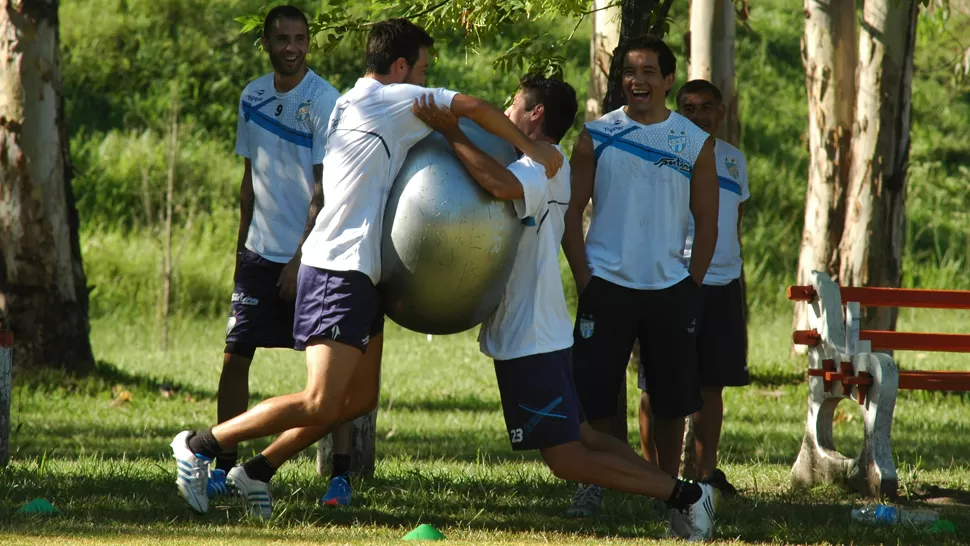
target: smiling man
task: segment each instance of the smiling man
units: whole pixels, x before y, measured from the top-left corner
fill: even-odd
[[[274,70],[247,84],[241,95],[238,114],[236,152],[246,160],[240,192],[240,220],[236,250],[234,283],[218,397],[218,421],[224,422],[246,411],[249,400],[248,391],[249,369],[257,348],[294,348],[293,327],[296,277],[300,262],[300,249],[308,214],[315,218],[319,205],[310,210],[313,188],[320,180],[327,141],[326,130],[331,113],[341,93],[307,67],[305,60],[309,44],[309,32],[306,16],[294,6],[278,6],[266,15],[261,44],[269,57]],[[235,449],[219,455],[209,478],[209,495],[226,493],[226,474],[237,462]]]
[[[618,52],[623,60],[622,89],[628,104],[586,124],[576,141],[571,160],[571,196],[562,246],[576,283],[579,300],[574,331],[574,379],[583,409],[593,428],[607,432],[620,389],[625,388],[625,371],[634,340],[638,339],[653,419],[649,424],[649,436],[655,438],[657,453],[643,454],[672,476],[678,475],[685,417],[699,410],[702,406],[695,341],[695,313],[701,285],[712,256],[717,236],[718,188],[712,138],[683,116],[669,110],[664,102],[674,82],[676,61],[671,49],[660,39],[648,35],[623,43]],[[602,492],[597,486],[579,487],[567,514],[586,517],[598,511]],[[680,260],[692,213],[696,225],[692,258],[688,264]],[[713,494],[711,487],[692,485],[681,501],[692,506],[694,498]],[[590,228],[584,241],[581,215],[592,197],[593,207]]]
[[[720,192],[718,222],[718,236],[715,251],[702,285],[702,302],[698,316],[697,349],[703,401],[703,408],[693,415],[699,475],[703,482],[713,485],[724,493],[733,494],[737,492],[717,465],[717,453],[723,419],[722,389],[726,386],[744,386],[750,383],[747,361],[747,350],[743,295],[740,280],[742,266],[741,245],[741,222],[745,202],[750,196],[745,155],[726,141],[716,139],[715,151]],[[699,79],[686,82],[677,93],[677,111],[713,136],[726,116],[720,90],[711,82]],[[693,229],[691,224],[682,259],[689,262],[692,255]],[[641,412],[648,409],[641,404]],[[643,444],[649,439],[641,438]]]

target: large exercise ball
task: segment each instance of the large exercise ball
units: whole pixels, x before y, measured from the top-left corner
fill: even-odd
[[[413,331],[431,334],[452,334],[467,330],[481,323],[497,306],[503,295],[523,227],[516,215],[511,202],[495,199],[478,185],[453,153],[443,137],[435,131],[412,148],[391,188],[383,221],[382,246],[382,276],[379,285],[385,314],[396,323]],[[515,148],[463,117],[459,124],[470,140],[504,166],[517,158]]]

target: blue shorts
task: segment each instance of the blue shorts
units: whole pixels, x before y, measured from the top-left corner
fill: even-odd
[[[527,356],[509,360],[494,360],[495,368],[504,416],[513,450],[518,451],[542,449],[580,440],[580,424],[585,421],[573,381],[571,348],[558,351]]]
[[[301,264],[298,275],[296,309],[292,327],[296,348],[303,351],[312,340],[328,339],[352,346],[366,352],[370,338],[383,331],[384,319],[378,291],[366,274],[356,271],[332,271]]]
[[[282,300],[279,296],[278,280],[286,264],[269,261],[256,253],[246,249],[240,258],[232,296],[231,313],[227,327],[226,342],[253,347],[278,348],[294,348],[292,329],[294,313],[294,302]]]

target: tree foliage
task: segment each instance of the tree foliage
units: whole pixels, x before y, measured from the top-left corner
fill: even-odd
[[[567,36],[555,36],[549,33],[522,36],[493,60],[493,67],[498,70],[513,72],[534,72],[561,79],[567,61],[562,52],[586,16],[591,14],[590,0],[474,0],[470,1],[446,0],[416,0],[407,4],[382,0],[365,0],[355,3],[348,3],[341,0],[325,0],[322,9],[311,18],[310,25],[312,51],[327,55],[343,43],[350,42],[356,46],[362,46],[368,29],[377,21],[398,17],[407,18],[424,27],[436,38],[443,37],[446,43],[458,39],[476,44],[502,33],[509,25],[529,21],[566,19],[575,21],[572,32]],[[234,19],[241,25],[240,33],[255,35],[257,45],[265,16],[271,8],[284,2],[276,2],[264,6],[256,13]]]

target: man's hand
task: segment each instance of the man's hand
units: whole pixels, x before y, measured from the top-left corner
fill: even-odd
[[[588,267],[583,270],[576,273],[575,280],[577,293],[577,297],[581,296],[585,291],[592,278],[592,275]]]
[[[547,178],[551,179],[556,175],[563,164],[564,158],[563,154],[550,143],[538,141],[534,141],[533,145],[533,149],[526,153],[530,158],[544,166]]]
[[[449,108],[445,107],[440,108],[435,104],[433,95],[429,94],[415,99],[412,108],[413,113],[421,120],[431,128],[447,137],[460,131],[458,123],[458,118],[453,114]]]
[[[279,277],[277,284],[279,288],[279,297],[285,301],[294,301],[296,297],[296,291],[297,279],[301,260],[299,256],[294,256],[284,267]]]

